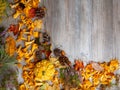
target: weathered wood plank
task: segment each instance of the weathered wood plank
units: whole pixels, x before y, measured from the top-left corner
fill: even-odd
[[[103,61],[107,61],[112,58],[116,58],[120,59],[120,42],[119,44],[120,38],[120,22],[120,9],[119,11],[120,5],[120,1],[118,0],[71,0],[46,0],[45,4],[48,9],[47,14],[48,12],[46,19],[46,28],[50,34],[51,35],[53,44],[55,47],[61,45],[62,47],[60,48],[64,49],[68,56],[70,56],[71,59],[76,58],[81,58],[85,60]]]
[[[113,26],[115,38],[115,54],[116,58],[119,58],[120,60],[120,0],[114,0],[113,3]]]
[[[107,60],[113,58],[114,49],[113,46],[113,38],[114,40],[113,33],[113,27],[112,20],[113,22],[112,15],[112,0],[93,0],[93,24],[92,29],[93,27],[92,32],[92,56],[93,60]]]

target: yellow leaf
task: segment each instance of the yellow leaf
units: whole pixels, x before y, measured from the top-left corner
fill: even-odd
[[[11,56],[15,53],[16,49],[16,43],[13,37],[9,36],[6,40],[6,52]]]

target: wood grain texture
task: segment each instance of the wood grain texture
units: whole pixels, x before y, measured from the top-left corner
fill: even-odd
[[[120,0],[45,0],[44,3],[47,9],[46,23],[46,27],[45,28],[47,29],[51,36],[53,45],[54,47],[58,47],[61,46],[60,48],[64,49],[65,51],[72,61],[76,58],[80,58],[87,61],[91,60],[98,61],[109,61],[109,59],[113,58],[117,57],[116,58],[120,59],[120,12]]]

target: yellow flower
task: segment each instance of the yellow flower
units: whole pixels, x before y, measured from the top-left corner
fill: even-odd
[[[55,67],[54,66],[50,61],[46,60],[42,60],[42,61],[37,63],[34,70],[35,76],[35,80],[37,81],[41,81],[52,80],[53,77],[55,72]]]

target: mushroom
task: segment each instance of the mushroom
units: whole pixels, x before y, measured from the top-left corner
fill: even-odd
[[[34,54],[32,52],[28,52],[30,53],[26,52],[25,54],[25,58],[29,58]]]
[[[20,4],[18,3],[12,5],[11,3],[10,6],[12,8],[18,8],[16,7]]]
[[[27,64],[28,63],[31,62],[32,59],[34,59],[34,55],[30,56],[29,58],[25,60]]]
[[[22,49],[24,52],[27,52],[29,49],[30,51],[31,45],[27,45],[26,47]]]
[[[34,43],[35,40],[31,40],[33,41],[25,42],[25,46],[29,45],[33,43]]]
[[[33,44],[32,47],[32,52],[34,52],[37,48],[38,50],[38,45],[37,44]]]

